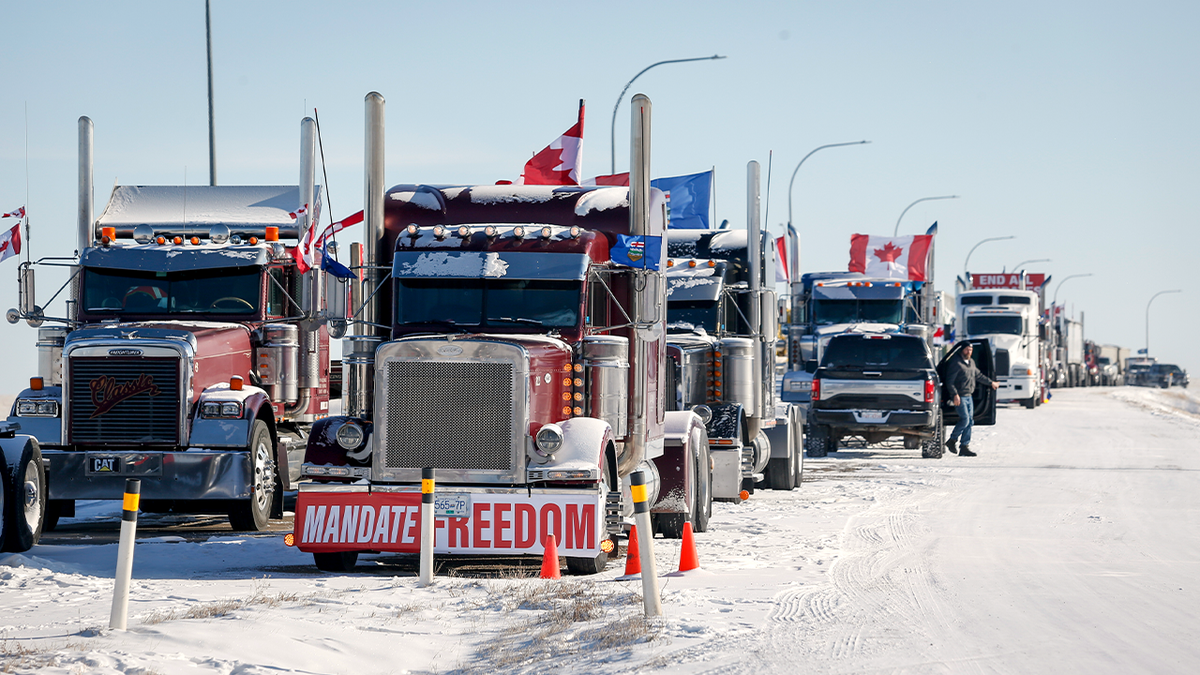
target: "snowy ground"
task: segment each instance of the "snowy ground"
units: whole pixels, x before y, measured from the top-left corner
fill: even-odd
[[[594,579],[440,578],[431,588],[418,588],[412,569],[369,560],[354,575],[319,575],[306,555],[284,547],[280,536],[215,536],[192,543],[173,537],[138,541],[128,631],[109,630],[116,545],[42,546],[0,560],[0,673],[326,673],[569,672],[754,673],[827,672],[1003,673],[1194,672],[1200,669],[1200,644],[1194,638],[1200,595],[1200,398],[1183,390],[1123,389],[1056,390],[1052,402],[1033,411],[1006,406],[996,427],[978,430],[973,445],[980,457],[920,460],[916,451],[888,448],[847,449],[822,460],[807,460],[804,486],[790,493],[759,491],[744,505],[717,504],[711,531],[697,537],[702,570],[662,579],[663,619],[643,621],[639,581],[621,581],[623,558]],[[676,570],[680,544],[659,539],[656,557],[660,575]],[[116,520],[112,504],[96,503],[80,509],[80,517]]]

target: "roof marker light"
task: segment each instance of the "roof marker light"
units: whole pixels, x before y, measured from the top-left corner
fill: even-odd
[[[465,239],[471,236],[471,228],[466,225],[462,225],[457,229],[457,233],[459,237]]]
[[[190,238],[190,243],[193,245],[199,245],[201,242],[200,238],[196,236],[194,236]]]
[[[498,232],[497,228],[493,225],[486,226],[484,231],[486,236],[489,238],[494,238],[498,236]]]
[[[182,245],[183,243],[183,237],[181,236],[175,236],[172,241],[173,241],[173,244],[178,245]]]
[[[582,234],[583,230],[578,226],[572,226],[569,231],[571,238],[578,238]]]
[[[713,268],[715,268],[716,262],[713,260],[709,260],[707,264],[708,264],[708,267]]]
[[[552,236],[553,232],[551,227],[547,226],[541,228],[540,235],[542,239],[548,239]]]
[[[164,236],[160,235],[155,240],[157,244],[162,245],[166,244],[166,239]]]
[[[434,226],[433,231],[435,238],[440,241],[444,239],[446,235],[446,228],[442,225],[439,224]]]
[[[411,237],[419,237],[419,227],[415,224],[409,224],[406,228],[406,234]]]
[[[517,239],[523,239],[526,234],[526,229],[522,226],[515,226],[512,231],[513,236]]]
[[[688,264],[689,268],[695,268],[697,265],[697,261],[693,259],[694,260],[689,260]]]
[[[672,259],[668,259],[667,263],[667,267],[669,268],[674,266],[675,263],[674,262]]]

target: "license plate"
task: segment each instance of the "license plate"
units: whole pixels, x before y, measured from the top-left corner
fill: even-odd
[[[435,496],[434,501],[435,517],[451,517],[458,518],[469,517],[471,504],[470,495]]]
[[[118,457],[111,457],[89,456],[90,472],[94,474],[117,474],[121,473],[121,459]]]
[[[881,411],[862,411],[859,416],[863,419],[876,419],[880,420],[884,418],[885,413]]]

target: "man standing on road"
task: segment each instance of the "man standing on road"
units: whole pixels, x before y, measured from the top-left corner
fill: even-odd
[[[948,387],[953,394],[953,402],[959,419],[946,443],[949,451],[965,457],[973,457],[977,454],[970,450],[970,445],[974,411],[973,396],[977,383],[989,384],[993,390],[998,389],[998,384],[980,372],[972,359],[973,347],[969,342],[961,348],[961,357],[952,359],[949,364],[947,374]],[[955,447],[960,436],[962,440],[961,448]]]

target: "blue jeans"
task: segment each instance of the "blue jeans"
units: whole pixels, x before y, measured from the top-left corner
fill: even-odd
[[[973,397],[969,396],[964,397],[960,396],[961,404],[955,407],[959,419],[952,431],[950,438],[952,440],[957,440],[961,435],[961,441],[963,445],[969,445],[971,441],[971,433],[973,426],[973,414],[974,410]]]

